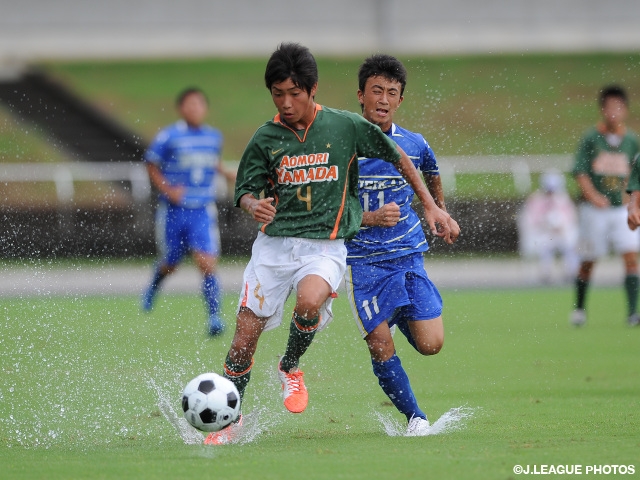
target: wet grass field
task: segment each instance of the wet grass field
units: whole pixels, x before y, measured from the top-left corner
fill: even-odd
[[[335,303],[336,320],[318,336],[301,363],[311,397],[307,412],[295,416],[285,412],[274,367],[286,341],[287,327],[263,334],[255,360],[255,366],[243,407],[248,431],[239,444],[208,448],[199,443],[200,435],[182,422],[179,402],[182,389],[191,378],[206,371],[220,371],[233,334],[235,295],[224,298],[228,329],[220,339],[206,337],[202,301],[197,295],[163,295],[150,315],[138,311],[138,294],[127,296],[26,297],[0,299],[0,365],[0,455],[3,479],[188,478],[335,479],[412,478],[513,478],[516,465],[631,465],[639,471],[640,425],[640,365],[638,358],[640,331],[626,326],[622,290],[602,288],[589,292],[589,325],[580,329],[570,328],[567,321],[573,293],[568,288],[473,291],[444,290],[446,345],[437,357],[421,357],[396,335],[398,353],[410,376],[418,400],[434,425],[433,435],[417,438],[403,438],[404,422],[377,385],[364,342],[359,338],[344,294]]]

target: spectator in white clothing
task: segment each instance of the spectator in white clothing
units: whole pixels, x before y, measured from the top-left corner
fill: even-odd
[[[576,206],[566,191],[564,176],[560,173],[552,170],[544,173],[540,178],[540,188],[531,194],[527,199],[520,213],[518,220],[520,254],[526,258],[534,258],[538,260],[540,280],[544,283],[553,283],[557,281],[555,265],[556,257],[561,257],[563,267],[561,281],[568,282],[575,277],[579,262],[577,254],[578,227]]]

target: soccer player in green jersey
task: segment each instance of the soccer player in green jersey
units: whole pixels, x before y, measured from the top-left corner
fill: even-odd
[[[358,156],[377,157],[394,163],[415,191],[423,205],[431,231],[451,244],[460,232],[448,214],[437,206],[408,156],[377,127],[358,114],[329,108],[314,101],[319,84],[316,60],[307,48],[295,43],[283,43],[272,54],[266,66],[265,82],[278,113],[274,118],[260,127],[249,142],[240,161],[235,191],[235,204],[250,214],[259,224],[259,232],[253,246],[251,259],[245,270],[236,321],[236,331],[224,365],[224,375],[235,383],[242,397],[250,378],[254,355],[261,333],[281,325],[285,300],[295,289],[296,301],[290,324],[287,346],[277,368],[282,385],[284,405],[292,413],[302,413],[308,404],[308,394],[298,362],[311,343],[317,330],[322,328],[332,319],[331,304],[346,269],[346,248],[343,242],[358,232],[363,217],[358,195]],[[242,416],[239,421],[205,439],[205,444],[221,444],[233,442],[241,428]]]
[[[625,123],[628,115],[628,98],[624,89],[616,84],[602,88],[599,95],[599,103],[602,120],[583,135],[578,148],[573,172],[581,192],[581,201],[579,205],[579,252],[581,263],[576,280],[576,300],[569,322],[578,327],[586,322],[586,295],[595,261],[607,254],[610,248],[622,257],[625,267],[624,287],[626,292],[628,313],[627,320],[630,325],[638,325],[637,304],[639,284],[637,255],[640,247],[638,233],[628,227],[625,190],[633,162],[640,151],[640,147],[637,136],[627,128]]]

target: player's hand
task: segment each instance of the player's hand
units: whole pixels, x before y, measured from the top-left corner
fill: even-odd
[[[452,230],[451,218],[448,213],[433,204],[433,207],[428,209],[425,206],[425,217],[430,227],[430,229],[433,235],[443,238],[448,243],[453,243],[451,236]],[[458,223],[454,221],[456,227]],[[458,228],[458,234],[459,232],[459,226]]]
[[[629,207],[628,214],[627,222],[630,229],[631,231],[636,230],[637,227],[640,226],[640,210]]]
[[[448,236],[447,237],[443,237],[444,241],[448,244],[452,244],[456,241],[459,236],[460,232],[460,228],[457,222],[451,217],[449,217],[449,222],[450,232]]]
[[[637,227],[640,226],[640,190],[631,192],[630,200],[627,206],[628,214],[627,222],[631,231],[636,230]]]
[[[276,212],[276,208],[272,204],[274,197],[268,197],[263,199],[256,199],[249,205],[248,210],[254,219],[255,220],[261,223],[268,224],[272,221],[275,216]]]
[[[372,212],[375,218],[375,226],[388,227],[392,227],[396,225],[399,221],[400,217],[400,208],[395,202],[391,202]]]

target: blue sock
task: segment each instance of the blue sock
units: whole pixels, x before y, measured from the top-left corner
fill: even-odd
[[[396,324],[398,329],[399,329],[407,339],[414,349],[418,350],[415,341],[412,336],[408,324],[409,323],[405,321],[401,321]]]
[[[216,276],[212,274],[208,274],[203,277],[202,292],[207,304],[209,315],[215,315],[219,312],[221,291],[219,283]]]
[[[379,362],[372,360],[373,371],[377,378],[382,389],[399,411],[404,414],[409,421],[413,416],[427,419],[426,415],[418,406],[417,401],[412,391],[408,377],[401,364],[399,357],[395,354],[388,360],[383,362]]]
[[[161,272],[161,268],[158,264],[154,269],[153,275],[150,283],[143,293],[142,298],[142,309],[145,311],[149,311],[152,309],[155,297],[159,289],[162,282],[167,275]]]
[[[166,274],[162,273],[161,270],[160,266],[156,266],[153,273],[152,280],[151,280],[149,289],[156,291],[166,276]]]

